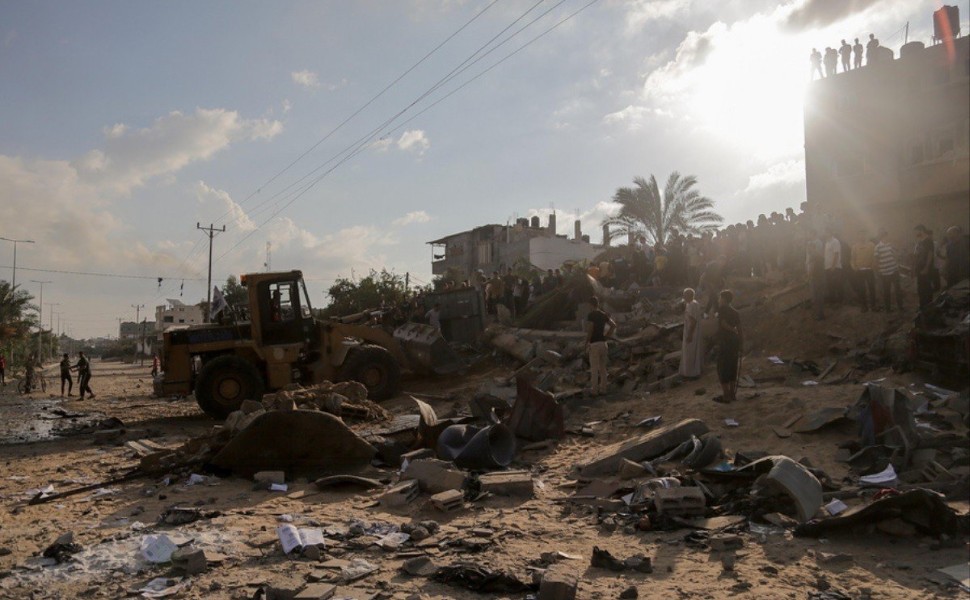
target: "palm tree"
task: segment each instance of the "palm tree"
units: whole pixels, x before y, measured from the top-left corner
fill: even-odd
[[[669,176],[662,193],[653,174],[648,181],[641,177],[634,177],[634,188],[619,188],[613,196],[613,201],[621,206],[617,215],[604,220],[603,224],[615,229],[620,233],[642,235],[652,245],[657,243],[664,244],[672,234],[698,234],[714,230],[724,219],[713,210],[713,201],[701,195],[694,187],[697,181],[696,176],[690,175],[683,177],[675,170]]]
[[[27,292],[12,287],[9,282],[0,281],[0,341],[8,341],[22,338],[26,335],[34,321],[26,311],[31,307],[30,302],[32,298]]]

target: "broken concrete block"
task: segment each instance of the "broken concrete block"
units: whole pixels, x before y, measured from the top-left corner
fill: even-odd
[[[706,504],[706,500],[702,490],[697,487],[676,487],[672,488],[658,488],[654,494],[654,500],[658,513],[673,516],[696,516],[703,515]]]
[[[543,574],[538,595],[539,600],[575,600],[578,586],[578,581],[576,577],[562,569],[549,569]]]
[[[490,344],[520,361],[525,363],[535,358],[535,346],[534,342],[523,339],[509,333],[503,333],[493,337]]]
[[[258,414],[250,425],[230,440],[212,460],[212,464],[225,469],[230,469],[238,475],[249,476],[262,470],[282,470],[292,474],[318,472],[322,465],[326,465],[327,470],[334,473],[350,471],[369,464],[377,450],[348,427],[340,418],[324,412],[299,410],[295,411],[272,411]]]
[[[261,471],[254,474],[253,479],[256,484],[261,488],[267,488],[271,485],[276,484],[285,484],[285,473],[282,471]]]
[[[455,468],[452,463],[435,459],[419,459],[410,462],[407,468],[401,476],[405,479],[414,479],[418,481],[421,490],[432,494],[448,490],[461,489],[464,485],[466,477],[463,472]]]
[[[326,583],[313,583],[308,585],[302,590],[294,596],[294,600],[328,600],[333,597],[336,591],[336,586]]]
[[[804,523],[812,519],[819,510],[823,501],[822,486],[816,477],[804,466],[784,456],[773,456],[754,462],[769,461],[774,464],[764,479],[764,485],[785,493],[795,502],[799,521]]]
[[[171,554],[171,561],[174,567],[181,570],[187,575],[194,575],[205,572],[208,566],[208,562],[203,549],[187,548],[178,548]]]
[[[464,502],[464,494],[459,490],[449,490],[432,495],[430,499],[433,505],[438,509],[444,512],[449,512],[462,507]]]
[[[479,477],[482,492],[488,492],[496,495],[522,497],[532,497],[534,493],[534,486],[531,473],[527,471],[507,471],[486,473]]]
[[[616,472],[623,459],[639,462],[654,458],[676,447],[693,436],[698,437],[710,431],[703,422],[696,419],[687,419],[677,423],[659,427],[649,432],[626,441],[605,447],[588,461],[577,465],[578,474],[582,477],[591,477],[611,475]]]
[[[384,506],[393,507],[403,506],[410,503],[418,497],[419,493],[419,484],[417,480],[408,480],[397,484],[388,489],[380,498],[380,504]]]
[[[622,480],[627,480],[647,476],[648,472],[646,468],[639,463],[631,461],[627,459],[621,459],[621,462],[617,471],[617,476]]]
[[[422,448],[401,454],[401,462],[403,465],[406,460],[409,463],[415,460],[422,459],[435,458],[434,450],[430,448]]]

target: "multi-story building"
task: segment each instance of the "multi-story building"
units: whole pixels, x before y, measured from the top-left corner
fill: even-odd
[[[204,314],[201,306],[197,305],[187,305],[176,299],[167,299],[168,304],[156,306],[156,312],[155,331],[159,334],[172,327],[181,325],[183,326],[204,323]]]
[[[911,242],[914,226],[921,223],[936,231],[938,240],[949,225],[962,225],[966,231],[970,220],[970,39],[942,35],[929,47],[918,41],[903,45],[897,60],[889,50],[882,51],[888,56],[863,67],[819,80],[810,85],[804,114],[807,199],[810,208],[831,216],[849,238],[861,229],[873,234],[880,228],[886,228],[897,245]]]
[[[539,216],[518,219],[514,225],[486,225],[429,242],[432,247],[432,274],[437,275],[453,274],[460,279],[467,279],[476,271],[480,269],[489,275],[494,271],[504,272],[507,267],[515,268],[524,264],[543,271],[561,267],[565,262],[590,260],[602,252],[603,246],[590,244],[589,236],[582,234],[579,220],[574,223],[574,239],[556,233],[556,214],[551,214],[547,226],[541,227]]]

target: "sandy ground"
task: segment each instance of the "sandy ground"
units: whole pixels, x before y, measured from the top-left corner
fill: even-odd
[[[935,549],[934,539],[923,537],[894,538],[875,531],[862,537],[794,538],[784,531],[763,535],[745,531],[735,570],[725,572],[717,556],[685,544],[686,529],[669,532],[609,532],[597,525],[597,516],[579,509],[566,510],[558,500],[574,493],[568,470],[599,447],[637,434],[636,423],[647,416],[661,415],[667,423],[691,416],[705,421],[729,451],[762,451],[809,458],[838,482],[847,474],[847,466],[834,460],[838,444],[854,434],[839,427],[780,440],[768,429],[804,409],[853,404],[861,390],[857,383],[810,387],[772,383],[740,391],[740,402],[728,406],[710,401],[718,386],[709,366],[703,378],[665,392],[570,400],[566,405],[567,428],[595,421],[593,438],[570,435],[549,448],[521,453],[514,466],[531,470],[538,483],[535,498],[523,501],[490,497],[447,515],[433,509],[425,496],[398,512],[376,506],[377,492],[339,491],[319,493],[305,480],[292,481],[286,493],[253,490],[251,482],[237,478],[211,479],[200,485],[187,485],[188,472],[174,473],[169,486],[160,479],[138,479],[42,505],[27,506],[30,490],[52,485],[57,492],[118,477],[138,464],[134,452],[120,445],[96,443],[90,433],[49,437],[48,429],[66,431],[97,418],[116,417],[139,436],[170,447],[209,430],[214,424],[192,402],[151,398],[148,368],[94,362],[94,401],[37,393],[26,402],[8,385],[0,395],[0,500],[4,512],[0,524],[0,598],[119,598],[170,569],[140,561],[137,548],[145,535],[161,531],[226,557],[202,574],[191,577],[176,598],[251,598],[262,584],[295,587],[316,573],[328,572],[323,560],[363,558],[379,566],[379,571],[342,589],[361,598],[377,593],[390,598],[466,598],[489,597],[402,574],[399,569],[406,556],[364,544],[332,544],[320,561],[284,557],[274,531],[282,515],[289,515],[296,525],[345,528],[351,520],[399,525],[415,519],[435,519],[444,526],[439,541],[471,538],[473,528],[487,528],[495,532],[477,553],[441,544],[420,549],[440,565],[462,560],[507,570],[528,581],[527,566],[543,552],[561,551],[579,558],[560,565],[580,578],[578,598],[615,598],[632,585],[643,598],[808,598],[811,591],[838,590],[853,598],[966,598],[938,569],[967,561],[968,548],[965,536],[953,548]],[[447,415],[485,380],[509,374],[509,368],[487,362],[466,378],[405,382],[405,390],[455,398],[430,400],[440,415]],[[617,574],[589,566],[593,545],[622,558],[641,552],[654,559],[653,574]],[[73,562],[47,567],[38,565],[38,554],[64,532],[72,532],[82,549]],[[158,516],[172,505],[218,511],[219,516],[176,527],[155,526]],[[778,349],[766,347],[747,359],[745,370],[769,375],[772,368],[764,357]],[[411,412],[410,401],[402,397],[385,404],[393,412]],[[889,372],[872,372],[866,378],[889,377],[902,386],[915,382],[912,376],[894,379]],[[822,553],[851,555],[848,561],[829,563],[819,559]],[[738,420],[740,427],[725,426],[726,418]],[[966,512],[967,501],[953,504]],[[373,474],[389,478],[392,471]]]

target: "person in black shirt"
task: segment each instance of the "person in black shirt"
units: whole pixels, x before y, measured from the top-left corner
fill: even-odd
[[[914,250],[913,273],[916,280],[919,305],[921,309],[931,303],[933,294],[933,283],[935,272],[934,258],[935,254],[934,245],[928,229],[922,225],[917,225],[914,229],[917,241]]]
[[[740,316],[731,304],[733,300],[733,293],[729,290],[722,290],[719,296],[718,321],[718,353],[717,370],[723,393],[722,401],[728,403],[736,400],[737,383],[740,367],[742,340],[742,330]]]
[[[79,399],[84,400],[84,394],[87,393],[92,400],[95,396],[89,385],[91,377],[90,365],[89,361],[83,352],[78,352],[78,360],[74,368],[78,371],[79,381]]]
[[[590,301],[593,307],[587,318],[585,326],[586,332],[586,345],[590,364],[591,376],[590,393],[595,396],[605,394],[607,390],[607,358],[608,354],[607,339],[612,334],[617,326],[610,316],[599,308],[598,298],[594,296]]]
[[[61,361],[60,362],[61,396],[64,397],[64,388],[66,382],[68,391],[66,396],[72,396],[73,382],[71,371],[71,365],[68,353],[64,353]]]

